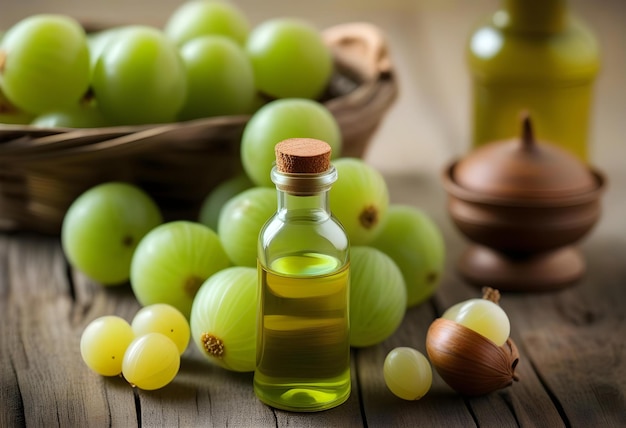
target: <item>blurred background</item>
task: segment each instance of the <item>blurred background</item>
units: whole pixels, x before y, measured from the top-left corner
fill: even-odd
[[[235,4],[241,7],[254,25],[265,19],[278,16],[295,16],[307,19],[321,29],[342,22],[367,21],[378,25],[387,35],[400,87],[400,95],[373,141],[367,154],[368,161],[384,171],[401,172],[428,172],[437,170],[452,156],[462,153],[469,147],[470,121],[470,81],[465,59],[465,46],[468,36],[476,24],[499,6],[499,0],[319,0],[313,2],[281,0],[236,0]],[[616,171],[625,164],[626,150],[626,0],[570,0],[570,7],[586,21],[595,33],[602,49],[602,69],[596,84],[591,126],[591,159],[594,164]],[[96,22],[108,25],[139,23],[161,26],[183,0],[0,0],[0,28],[5,29],[20,19],[35,13],[65,13],[86,22]]]

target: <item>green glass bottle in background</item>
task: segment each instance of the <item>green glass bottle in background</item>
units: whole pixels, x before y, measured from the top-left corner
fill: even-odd
[[[555,143],[575,154],[584,161],[589,161],[589,127],[594,81],[599,69],[599,49],[594,35],[580,19],[571,13],[566,0],[502,0],[501,7],[471,34],[467,48],[473,88],[472,148],[493,141],[510,138],[515,135],[519,127],[520,113],[525,110],[531,115],[537,138]]]
[[[283,141],[276,146],[276,164],[270,174],[278,192],[278,210],[260,231],[258,251],[259,295],[257,330],[257,365],[254,375],[254,390],[259,399],[270,406],[291,411],[318,411],[332,408],[346,401],[351,392],[349,328],[349,241],[344,229],[331,213],[328,193],[337,176],[336,170],[330,162],[330,146],[323,141],[308,139],[292,139]]]

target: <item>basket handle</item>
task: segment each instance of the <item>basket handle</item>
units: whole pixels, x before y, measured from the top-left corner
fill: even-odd
[[[375,25],[365,22],[356,22],[336,25],[323,30],[322,34],[324,39],[329,46],[340,63],[339,65],[352,70],[358,74],[358,79],[364,82],[377,80],[392,73],[392,63],[387,41],[382,31]]]

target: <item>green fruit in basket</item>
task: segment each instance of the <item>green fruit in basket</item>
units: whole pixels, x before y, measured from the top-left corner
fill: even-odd
[[[245,114],[250,112],[256,92],[254,80],[254,74],[249,59],[241,47],[232,40],[223,36],[204,36],[192,40],[184,44],[179,50],[185,66],[187,87],[187,98],[178,116],[180,120],[187,120],[213,116]]]
[[[241,372],[250,372],[254,370],[256,361],[257,277],[257,268],[245,267],[232,267],[223,270],[210,277],[201,287],[193,303],[190,322],[193,341],[204,356],[212,363],[229,370]]]
[[[330,192],[330,204],[334,214],[344,227],[353,245],[362,245],[370,243],[379,233],[386,216],[389,203],[389,195],[387,185],[381,173],[361,159],[353,158],[341,158],[334,162],[338,175],[337,181],[332,186]]]
[[[111,123],[124,125],[162,123],[174,121],[185,100],[186,92],[185,70],[177,48],[159,30],[145,26],[124,27],[122,31],[107,44],[97,60],[93,71],[92,85],[97,104],[104,115]]]
[[[89,56],[86,36],[82,27],[72,18],[59,15],[40,14],[23,19],[10,28],[4,36],[0,45],[0,86],[8,99],[16,106],[29,113],[38,114],[54,108],[60,108],[77,103],[87,91],[89,84]]]
[[[394,260],[402,272],[407,290],[407,303],[409,307],[417,305],[428,299],[436,290],[439,284],[443,273],[445,258],[445,246],[442,234],[432,219],[423,211],[411,206],[397,205],[391,205],[388,211],[386,220],[379,234],[370,245],[384,252]]]
[[[244,44],[250,30],[250,25],[244,13],[232,3],[222,1],[204,0],[196,0],[186,2],[177,8],[170,16],[164,28],[165,34],[179,46],[197,37],[208,35],[220,35],[229,37],[241,45]]]
[[[270,173],[275,159],[274,146],[281,141],[290,138],[315,138],[326,142],[331,146],[333,159],[341,154],[342,139],[341,131],[335,118],[329,110],[322,104],[312,100],[297,98],[288,98],[273,101],[260,108],[250,119],[244,129],[241,144],[241,158],[244,169],[247,174],[256,185],[261,186],[274,187],[270,177]]]
[[[105,127],[108,123],[94,104],[79,104],[63,109],[56,109],[37,116],[31,123],[33,126],[53,128],[53,127],[66,128],[88,128]]]
[[[307,22],[301,20],[288,18],[276,18],[264,22],[252,30],[246,44],[246,49],[251,59],[255,73],[257,86],[260,92],[274,98],[298,97],[316,99],[324,92],[330,80],[333,70],[333,58],[330,50],[323,40],[319,31]]]
[[[218,233],[223,244],[226,252],[233,263],[240,266],[257,267],[257,243],[260,230],[270,217],[276,212],[277,204],[277,190],[266,187],[253,187],[238,194],[228,201],[221,211],[218,223]]]
[[[113,182],[98,185],[81,194],[70,206],[63,220],[61,234],[63,250],[70,264],[82,272],[91,279],[104,285],[115,285],[127,282],[129,278],[132,256],[140,240],[152,229],[162,222],[162,216],[155,202],[142,189],[130,184]]]
[[[239,193],[252,187],[253,184],[245,173],[225,180],[221,183],[210,192],[204,200],[201,207],[199,215],[199,222],[209,227],[214,231],[218,231],[218,224],[220,213],[226,202]]]
[[[25,112],[21,110],[12,104],[5,96],[0,87],[0,123],[5,124],[29,124],[33,119],[33,115]]]
[[[352,246],[351,251],[350,315],[350,345],[356,347],[364,347],[374,345],[383,341],[393,334],[400,325],[406,311],[406,291],[401,271],[389,256],[372,247],[362,246]]]
[[[145,306],[160,303],[165,303],[175,307],[188,318],[190,313],[193,300],[202,283],[215,272],[230,266],[230,262],[216,233],[202,224],[186,221],[173,221],[162,225],[149,232],[140,242],[133,257],[131,267],[131,285],[135,296],[141,305]]]
[[[123,26],[118,27],[114,27],[96,32],[90,33],[87,34],[87,40],[89,51],[91,70],[93,70],[99,58],[111,41],[113,41],[118,35],[122,34],[124,30],[133,27]]]

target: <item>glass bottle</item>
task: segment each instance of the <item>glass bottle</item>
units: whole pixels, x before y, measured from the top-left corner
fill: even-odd
[[[521,111],[526,111],[532,117],[538,139],[549,141],[571,151],[583,161],[589,161],[589,147],[588,140],[593,84],[599,68],[599,50],[595,37],[582,21],[573,16],[568,9],[566,0],[502,0],[501,8],[471,34],[467,48],[473,83],[473,124],[472,147],[488,142],[510,138],[516,135]]]
[[[328,191],[338,176],[330,161],[330,146],[322,141],[310,139],[288,139],[276,145],[276,164],[270,173],[278,193],[278,210],[260,231],[258,249],[258,264],[260,289],[257,330],[257,365],[254,375],[254,390],[259,399],[270,406],[291,411],[319,411],[334,407],[344,402],[350,395],[349,294],[349,241],[343,228],[330,212]]]

